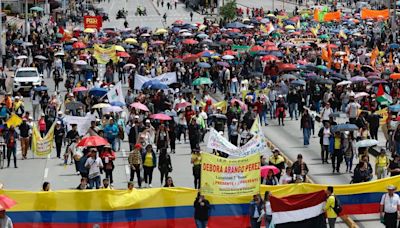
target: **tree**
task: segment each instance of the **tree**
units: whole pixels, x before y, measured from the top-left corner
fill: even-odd
[[[220,7],[220,15],[225,19],[223,20],[228,20],[228,21],[232,20],[236,18],[236,11],[237,5],[236,0],[228,0],[224,5]]]

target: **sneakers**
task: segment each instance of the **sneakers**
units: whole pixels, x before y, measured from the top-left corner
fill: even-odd
[[[152,188],[152,185],[150,184],[147,186],[150,188]]]

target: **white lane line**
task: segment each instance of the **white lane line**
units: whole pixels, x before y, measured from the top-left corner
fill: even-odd
[[[45,168],[44,173],[44,179],[47,179],[49,171],[49,168]]]
[[[130,169],[129,165],[125,165],[125,171],[128,179],[129,181],[130,173]]]
[[[126,151],[124,150],[122,150],[122,157],[125,158],[126,156]]]

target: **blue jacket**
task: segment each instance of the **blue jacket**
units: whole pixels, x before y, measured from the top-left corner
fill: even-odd
[[[104,131],[105,135],[108,140],[114,140],[118,135],[119,130],[116,124],[111,125],[109,124],[105,126]]]
[[[152,157],[153,163],[153,167],[156,167],[157,163],[157,158],[155,153],[153,149],[152,152]],[[142,153],[142,159],[143,163],[144,163],[146,155],[146,151],[145,151],[143,152]]]
[[[250,203],[249,210],[249,214],[250,218],[254,218],[253,217],[256,207],[257,206],[257,208],[259,216],[261,215],[261,212],[263,208],[263,203],[261,199],[260,202],[258,205],[257,204],[253,199]]]

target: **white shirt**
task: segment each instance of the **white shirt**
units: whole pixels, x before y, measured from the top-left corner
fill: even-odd
[[[331,136],[330,128],[324,128],[323,131],[323,145],[328,145],[330,144],[329,140],[330,134]]]
[[[351,118],[356,118],[358,115],[358,110],[361,106],[357,103],[356,102],[352,102],[348,104],[346,108],[346,112],[348,113],[348,117]]]
[[[397,212],[397,209],[400,204],[400,199],[399,195],[395,194],[394,193],[392,197],[390,197],[388,193],[387,193],[383,195],[381,199],[380,205],[384,205],[384,212],[387,213],[393,213]]]
[[[209,119],[208,118],[207,114],[205,111],[204,113],[204,109],[203,111],[199,113],[199,117],[200,116],[205,120]]]
[[[333,112],[332,108],[323,108],[322,113],[322,120],[329,120],[329,115],[333,113]]]
[[[265,204],[265,214],[268,215],[272,215],[272,212],[271,205],[270,201],[266,201]]]
[[[89,176],[96,173],[100,176],[100,168],[104,167],[103,166],[102,160],[98,157],[95,158],[97,159],[94,159],[91,157],[86,160],[85,167],[90,166],[89,169]]]
[[[293,179],[292,177],[286,174],[285,174],[280,178],[279,183],[281,185],[290,183]]]
[[[10,219],[6,214],[4,218],[0,218],[0,227],[3,228],[13,228],[13,224],[11,219]]]

